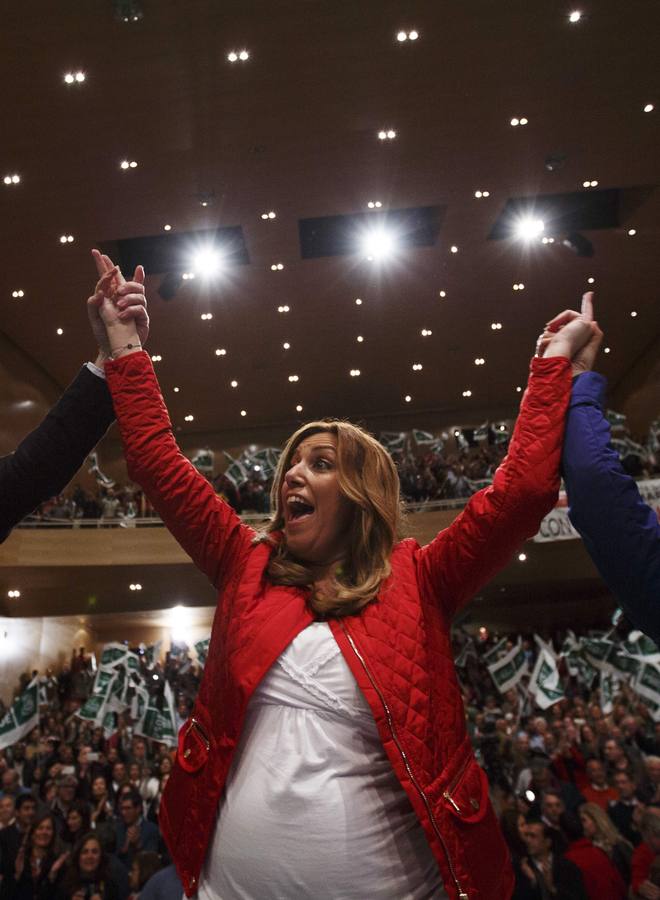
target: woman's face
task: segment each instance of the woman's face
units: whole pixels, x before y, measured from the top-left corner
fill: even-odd
[[[295,450],[282,483],[281,498],[284,520],[284,530],[287,546],[293,555],[306,562],[322,565],[340,560],[345,554],[347,543],[347,533],[351,515],[351,503],[340,493],[337,468],[337,437],[331,433],[323,432],[306,437]],[[301,498],[303,504],[297,503],[293,497]]]
[[[163,757],[160,763],[160,775],[167,775],[171,772],[172,768],[172,763],[170,757]]]
[[[82,825],[82,815],[78,810],[72,809],[67,815],[66,820],[68,828],[70,832],[75,832],[79,831]]]
[[[95,872],[100,864],[101,856],[101,848],[97,840],[89,838],[84,844],[81,850],[79,860],[79,867],[82,873],[89,874]]]
[[[592,818],[587,814],[583,812],[580,812],[580,818],[583,828],[585,837],[591,840],[594,836],[596,832],[596,827],[594,822]]]
[[[42,821],[36,828],[33,835],[33,845],[41,849],[49,847],[53,839],[54,833],[54,826],[52,820],[48,818]]]
[[[98,801],[101,797],[105,795],[107,791],[105,779],[101,777],[96,777],[92,783],[92,797]]]

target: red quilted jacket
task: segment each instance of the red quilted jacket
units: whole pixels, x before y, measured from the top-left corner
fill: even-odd
[[[507,562],[521,543],[536,532],[541,519],[553,506],[559,489],[558,467],[571,384],[569,361],[562,358],[532,360],[531,374],[507,457],[497,471],[493,485],[474,495],[457,519],[424,548],[411,539],[401,540],[392,553],[392,573],[376,600],[359,614],[330,622],[333,634],[372,711],[389,760],[423,826],[451,900],[507,900],[514,884],[508,853],[489,800],[487,779],[472,753],[450,645],[450,625],[453,615]],[[218,589],[219,596],[204,676],[192,715],[180,731],[177,758],[160,807],[160,825],[188,897],[194,895],[250,697],[263,676],[298,633],[312,622],[305,590],[271,585],[264,575],[271,548],[262,543],[253,544],[254,532],[225,504],[177,448],[170,423],[148,355],[142,351],[105,365],[131,477],[140,483],[172,533]]]

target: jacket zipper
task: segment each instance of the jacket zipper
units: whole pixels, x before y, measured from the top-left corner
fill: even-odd
[[[458,893],[458,900],[469,900],[468,894],[463,891],[457,877],[450,854],[445,841],[438,827],[432,812],[429,801],[413,773],[406,754],[400,743],[394,727],[392,716],[386,701],[378,685],[372,675],[364,659],[358,650],[355,643],[344,622],[340,621],[340,626],[344,632],[356,656],[362,665],[373,687],[376,691],[386,714],[389,730],[400,754],[409,777],[425,805],[432,827],[444,850],[450,871]]]
[[[470,762],[470,757],[468,756],[467,760],[463,763],[453,778],[451,783],[443,793],[443,798],[448,801],[459,815],[463,814],[461,809],[451,795],[451,794],[456,787]]]
[[[203,739],[204,743],[207,751],[210,751],[210,743],[207,736],[205,731],[198,719],[194,717],[192,717],[188,728],[185,736],[187,736],[194,727]]]

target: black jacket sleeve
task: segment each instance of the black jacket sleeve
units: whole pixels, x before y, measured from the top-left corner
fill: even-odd
[[[4,541],[13,527],[27,515],[40,503],[59,493],[73,477],[89,453],[103,436],[115,418],[112,403],[105,380],[94,374],[85,366],[37,428],[24,439],[13,453],[0,459],[0,542]]]

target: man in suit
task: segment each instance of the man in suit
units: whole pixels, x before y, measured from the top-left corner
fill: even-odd
[[[558,853],[553,845],[553,829],[540,820],[532,820],[525,823],[523,835],[528,854],[516,868],[516,884],[513,900],[588,900],[581,874],[578,867]]]

